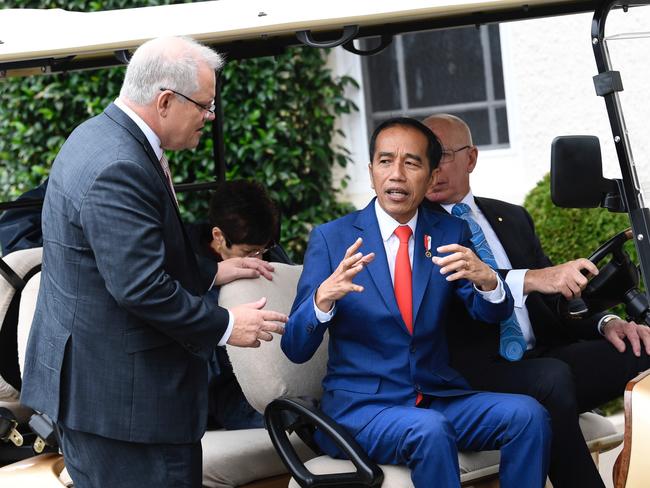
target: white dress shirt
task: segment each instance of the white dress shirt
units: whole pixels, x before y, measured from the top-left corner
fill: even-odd
[[[513,296],[515,309],[515,315],[521,329],[524,338],[527,344],[527,349],[532,349],[535,345],[535,337],[529,315],[525,303],[527,295],[524,295],[524,281],[525,275],[528,269],[522,269],[514,270],[504,249],[496,234],[486,218],[477,205],[471,191],[458,203],[465,203],[470,207],[471,211],[470,215],[474,220],[482,229],[499,269],[506,269],[510,270],[506,277],[506,282]],[[442,207],[450,214],[455,204],[442,204]]]
[[[163,155],[163,150],[160,139],[150,127],[146,123],[143,119],[118,98],[113,103],[128,116],[140,129],[144,134],[159,161]],[[227,329],[217,345],[222,346],[226,344],[232,332],[234,325],[234,316],[228,309],[229,319]]]
[[[408,225],[412,231],[408,244],[409,258],[412,269],[413,265],[414,239],[416,230],[418,211],[415,214],[406,224],[401,224],[382,209],[377,200],[375,200],[375,211],[381,236],[383,241],[391,279],[394,285],[394,272],[396,258],[399,247],[399,239],[394,233],[395,229],[401,225]],[[475,288],[483,297],[486,300],[493,303],[501,303],[506,297],[504,288],[501,279],[497,273],[497,286],[494,290],[484,291]],[[314,307],[317,318],[321,323],[329,321],[334,314],[335,306],[328,312],[324,312],[319,309],[314,302]]]

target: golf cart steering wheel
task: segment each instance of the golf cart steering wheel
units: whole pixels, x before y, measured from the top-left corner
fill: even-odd
[[[621,303],[625,303],[627,314],[638,323],[645,323],[650,325],[649,306],[647,299],[638,289],[639,279],[639,272],[637,267],[631,260],[628,253],[623,247],[624,243],[633,237],[632,230],[628,228],[612,237],[598,248],[588,259],[598,267],[605,257],[611,255],[611,260],[599,269],[599,274],[590,280],[579,298],[569,300],[563,299],[559,302],[560,312],[563,316],[574,319],[579,319],[591,314],[603,311]]]

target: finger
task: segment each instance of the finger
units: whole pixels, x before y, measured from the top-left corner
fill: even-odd
[[[271,333],[263,331],[259,331],[261,332],[258,332],[258,339],[264,341],[268,342],[273,340],[273,336]]]
[[[596,265],[587,259],[585,258],[580,258],[575,261],[575,262],[579,269],[583,269],[586,270],[593,275],[598,275],[599,271]]]
[[[339,267],[342,272],[353,267],[357,265],[364,257],[363,253],[359,252],[347,258],[346,258],[340,263]]]
[[[624,330],[625,334],[629,341],[632,347],[633,353],[634,351],[635,356],[639,357],[641,350],[641,345],[639,336],[635,327],[626,327]]]
[[[235,269],[235,280],[240,279],[252,279],[257,278],[261,275],[258,270],[249,268],[240,267]]]
[[[357,264],[357,265],[343,272],[340,276],[343,280],[344,281],[350,281],[365,268],[363,264]]]
[[[265,332],[274,333],[282,335],[284,333],[285,329],[283,325],[274,322],[268,321],[264,321],[260,329],[261,330]]]
[[[254,348],[258,348],[262,345],[261,344],[259,340],[255,340],[250,346],[250,347]]]
[[[638,326],[640,332],[640,336],[643,343],[645,347],[646,354],[650,356],[650,330],[648,327],[644,326]]]
[[[454,253],[444,257],[436,256],[432,257],[432,262],[442,267],[447,265],[453,262],[466,259],[465,253],[461,252],[454,252]]]
[[[465,273],[466,276],[470,271],[468,263],[464,261],[460,261],[444,267],[440,269],[440,273],[444,275],[451,273],[457,272],[461,273]]]
[[[288,319],[287,315],[282,313],[270,310],[264,310],[262,314],[262,320],[270,322],[278,322],[285,323]]]
[[[257,258],[244,258],[242,264],[242,268],[255,270],[258,272],[258,276],[260,275],[264,276],[267,280],[272,280],[272,273],[275,269],[270,264]]]
[[[446,281],[454,281],[468,277],[467,276],[467,271],[463,270],[464,271],[457,272],[452,274],[445,277]]]
[[[467,249],[469,248],[453,243],[455,244],[451,244],[440,246],[436,249],[437,252],[442,254],[446,253],[457,252],[464,252],[470,249]]]
[[[349,257],[356,253],[360,247],[362,243],[362,238],[358,237],[356,240],[346,251],[344,258],[344,259]]]

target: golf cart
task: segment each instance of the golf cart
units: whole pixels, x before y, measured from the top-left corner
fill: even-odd
[[[622,177],[615,180],[602,178],[600,150],[591,138],[563,138],[554,143],[552,175],[554,202],[561,207],[603,207],[630,215],[631,230],[614,237],[592,256],[599,264],[608,255],[613,256],[595,282],[586,290],[581,303],[567,303],[565,313],[576,316],[624,301],[631,317],[648,324],[648,299],[638,286],[640,279],[646,284],[650,271],[650,216],[644,202],[643,169],[650,176],[650,166],[643,166],[632,157],[633,132],[627,130],[622,110],[623,80],[629,93],[625,71],[614,71],[609,52],[644,35],[642,30],[609,36],[605,28],[610,14],[632,16],[643,6],[594,1],[514,1],[434,2],[407,0],[397,5],[388,2],[356,3],[334,1],[323,4],[296,4],[286,1],[266,2],[260,7],[230,0],[91,13],[7,9],[0,12],[0,23],[4,26],[0,38],[0,76],[29,76],[126,64],[130,52],[146,39],[164,35],[189,35],[226,53],[229,60],[276,54],[287,47],[301,44],[313,48],[341,47],[357,55],[372,55],[389,46],[394,36],[401,33],[461,26],[486,24],[593,11],[593,29],[590,37],[598,69],[594,81],[597,96],[604,97]],[[247,352],[231,350],[233,365],[250,403],[262,410],[270,404],[267,414],[270,437],[262,430],[263,449],[254,453],[244,452],[247,445],[235,446],[235,437],[245,437],[247,433],[216,432],[210,444],[224,447],[215,455],[222,464],[215,470],[236,468],[231,487],[264,480],[267,486],[287,486],[280,459],[301,486],[336,485],[385,486],[403,479],[404,472],[374,465],[337,426],[329,423],[306,404],[290,400],[274,401],[277,396],[319,395],[318,386],[302,389],[307,382],[297,381],[289,373],[270,389],[246,375],[252,361]],[[40,435],[32,437],[39,447],[50,444],[54,451],[0,469],[0,484],[43,487],[65,485],[62,459],[58,454],[46,418],[32,426]],[[284,432],[289,426],[302,433],[306,446],[313,444],[297,420],[309,418],[341,441],[357,470],[345,476],[339,473],[353,468],[328,465],[330,460],[319,460],[340,474],[314,467],[315,476],[305,469],[301,461],[313,456],[297,441],[288,444]],[[17,337],[25,337],[21,322],[28,328],[38,285],[34,266],[23,272],[9,265],[1,267],[5,280],[12,285],[18,305]],[[635,441],[645,422],[630,399],[626,427],[626,447],[618,471],[618,481],[644,475],[643,466],[637,467],[644,441]],[[493,482],[497,468],[495,453],[461,459],[465,486]],[[594,452],[612,447],[621,437],[601,425],[599,419],[586,419],[582,430],[592,429],[590,438]],[[224,179],[223,135],[218,117],[212,128],[215,135],[216,181]],[[292,282],[296,277],[296,268],[284,270],[286,287],[268,291],[282,301],[277,307],[290,307]],[[237,478],[240,471],[251,471],[251,465],[272,455],[273,445],[280,456],[273,469]],[[291,374],[310,374],[318,385],[324,362],[323,352],[314,359],[312,372],[291,370]],[[621,245],[626,239],[634,241],[641,266],[631,265]],[[246,293],[234,285],[223,290],[220,303],[244,298]],[[177,191],[191,191],[213,187],[215,182],[191,183],[177,186]],[[650,380],[640,379],[627,396],[631,398]],[[373,46],[355,44],[355,39],[374,37]],[[15,437],[16,424],[10,420],[7,438]],[[637,109],[636,100],[644,99],[642,92],[628,104]],[[259,437],[247,437],[244,444],[259,443]],[[0,209],[16,208],[11,202],[3,204]],[[244,462],[235,461],[243,451]]]

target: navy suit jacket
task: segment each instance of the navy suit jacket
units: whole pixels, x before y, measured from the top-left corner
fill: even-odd
[[[54,162],[43,208],[43,262],[41,284],[27,351],[21,401],[73,429],[127,441],[154,443],[186,443],[198,441],[204,433],[207,413],[207,361],[228,325],[228,312],[203,294],[205,289],[175,203],[153,149],[137,125],[112,103],[103,113],[81,124],[69,137]]]
[[[448,282],[431,260],[425,256],[424,235],[431,235],[433,254],[439,245],[455,243],[470,247],[470,232],[466,223],[455,217],[435,213],[420,207],[414,239],[413,274],[413,302],[414,334],[409,333],[398,309],[384,247],[376,217],[373,200],[365,209],[318,227],[311,234],[295,301],[282,340],[282,349],[293,362],[303,362],[309,359],[321,343],[325,329],[330,333],[328,368],[323,383],[324,391],[322,402],[323,411],[347,428],[354,435],[384,408],[396,405],[415,405],[417,392],[438,397],[470,394],[468,383],[448,363],[445,325],[455,319],[448,314],[452,296],[460,296],[473,316],[488,321],[498,321],[512,313],[513,302],[508,290],[506,300],[498,304],[489,303],[481,297],[468,280]],[[375,258],[353,281],[365,288],[362,293],[350,293],[336,303],[335,313],[331,321],[320,324],[314,312],[314,295],[318,287],[335,269],[343,258],[346,250],[358,236],[363,238],[362,253],[376,253]]]

